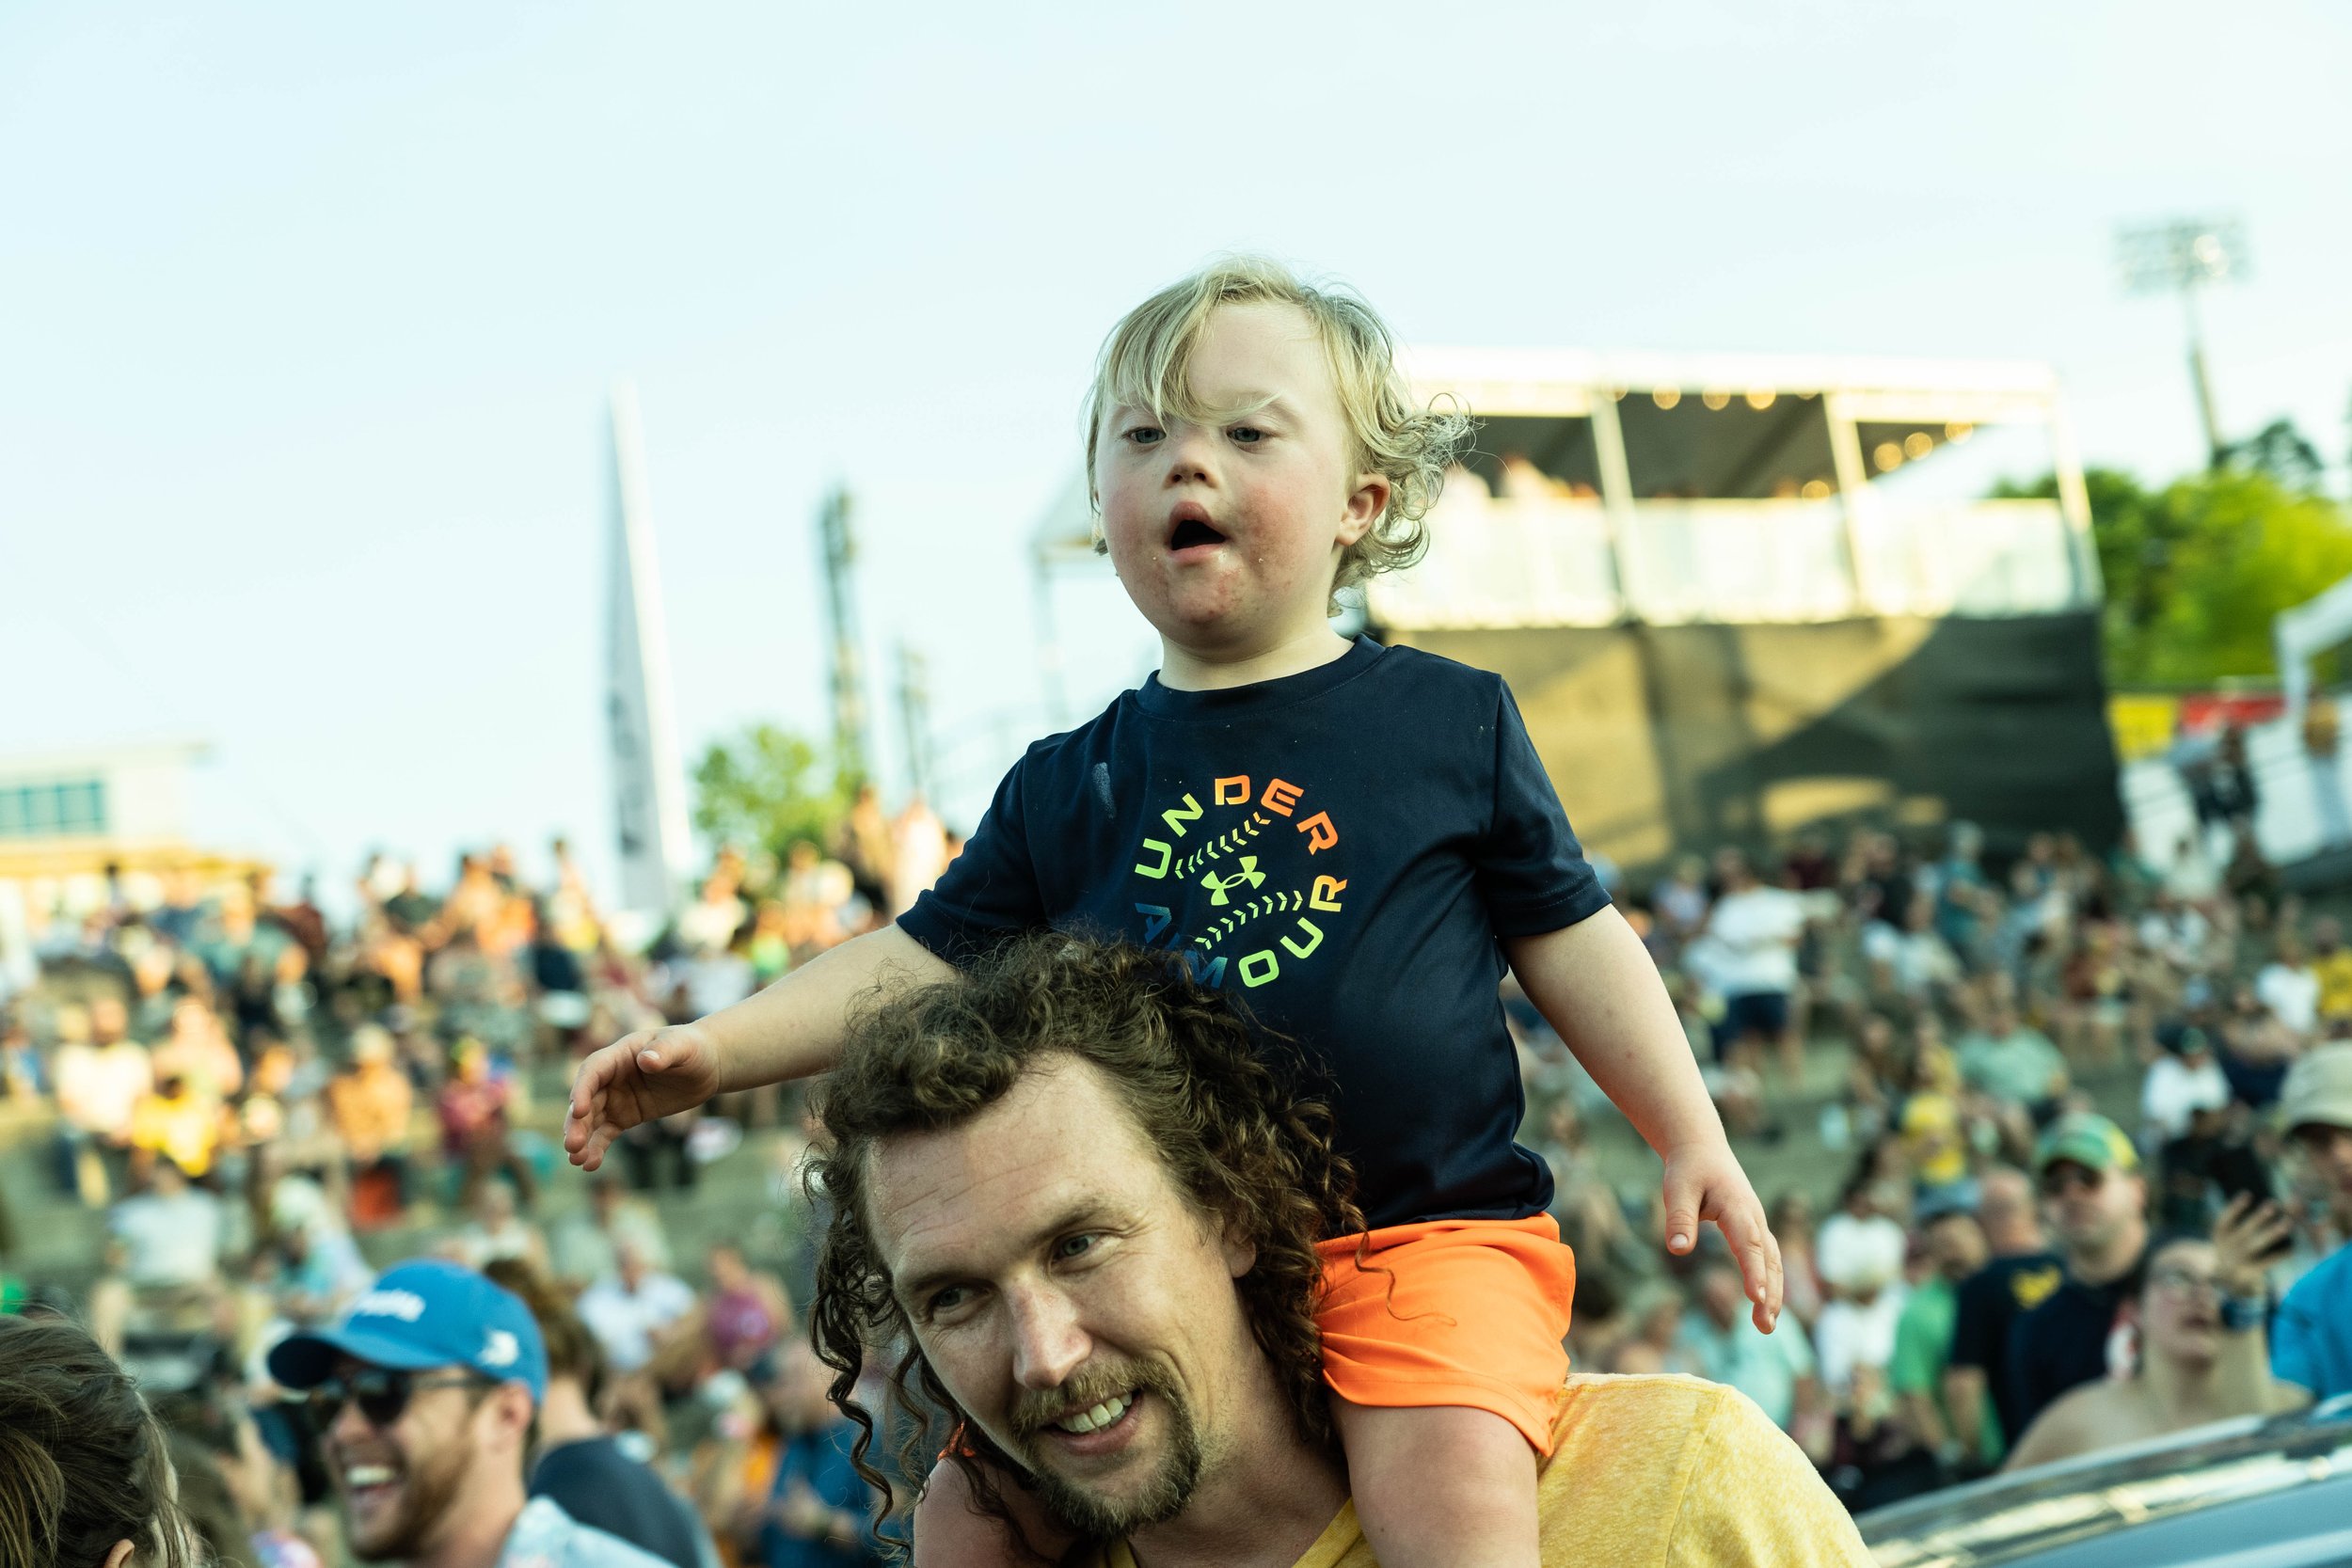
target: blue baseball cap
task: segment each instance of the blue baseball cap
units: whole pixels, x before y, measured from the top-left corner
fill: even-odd
[[[290,1389],[310,1389],[327,1378],[340,1356],[391,1370],[416,1370],[453,1365],[465,1367],[495,1382],[518,1381],[528,1386],[535,1404],[544,1397],[548,1367],[543,1337],[531,1311],[520,1299],[476,1271],[435,1259],[403,1263],[384,1274],[326,1329],[292,1335],[271,1349],[266,1361],[272,1379]]]

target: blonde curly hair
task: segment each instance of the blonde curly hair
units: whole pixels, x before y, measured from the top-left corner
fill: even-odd
[[[1425,516],[1439,496],[1445,471],[1469,438],[1471,420],[1459,410],[1417,406],[1395,361],[1393,335],[1361,296],[1331,283],[1309,284],[1279,261],[1246,255],[1224,258],[1152,296],[1122,318],[1104,341],[1086,405],[1088,489],[1096,514],[1095,550],[1106,551],[1094,477],[1103,417],[1121,404],[1152,409],[1155,416],[1214,424],[1245,411],[1206,409],[1193,398],[1188,382],[1191,357],[1209,316],[1220,306],[1273,301],[1295,306],[1312,321],[1327,354],[1341,408],[1356,450],[1354,470],[1381,473],[1391,484],[1390,501],[1363,537],[1342,553],[1333,593],[1378,574],[1413,565],[1427,549]]]

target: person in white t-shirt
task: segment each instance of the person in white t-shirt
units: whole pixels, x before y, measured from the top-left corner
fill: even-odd
[[[2319,979],[2311,967],[2300,937],[2289,927],[2280,931],[2275,957],[2258,972],[2254,981],[2255,994],[2275,1018],[2307,1040],[2312,1037],[2318,1026]]]
[[[78,1192],[88,1204],[102,1204],[126,1173],[128,1139],[134,1108],[154,1086],[149,1047],[125,1037],[121,1003],[105,998],[92,1010],[67,1005],[56,1009],[56,1025],[60,1041],[51,1067],[60,1115],[58,1136],[60,1179],[66,1190]]]
[[[2165,1053],[2151,1064],[2143,1083],[2142,1104],[2143,1121],[2153,1147],[2185,1135],[2195,1111],[2225,1108],[2232,1098],[2230,1086],[2204,1029],[2173,1022],[2158,1028],[2156,1037]]]
[[[1705,933],[1710,952],[1708,976],[1725,1003],[1716,1037],[1716,1058],[1725,1063],[1761,1042],[1776,1043],[1791,1085],[1801,1080],[1803,1066],[1802,1037],[1791,1022],[1790,1001],[1798,982],[1796,948],[1804,926],[1804,904],[1795,894],[1761,883],[1740,850],[1725,848],[1716,856],[1716,870],[1723,891],[1708,913]]]
[[[148,1191],[117,1203],[110,1216],[110,1227],[126,1248],[124,1274],[135,1288],[166,1290],[199,1287],[217,1279],[223,1239],[223,1216],[220,1202],[213,1194],[192,1186],[182,1170],[167,1158],[155,1160]]]
[[[1841,1403],[1853,1400],[1856,1372],[1867,1368],[1883,1373],[1894,1355],[1897,1329],[1907,1295],[1902,1277],[1907,1241],[1904,1226],[1883,1211],[1897,1195],[1880,1192],[1880,1185],[1858,1177],[1850,1185],[1843,1207],[1821,1225],[1816,1255],[1817,1271],[1835,1297],[1823,1307],[1814,1326],[1814,1346],[1822,1384]]]
[[[577,1304],[578,1314],[596,1338],[614,1372],[626,1374],[640,1370],[654,1358],[664,1332],[692,1312],[697,1301],[692,1290],[675,1275],[649,1270],[633,1243],[625,1239],[615,1243],[615,1270],[587,1288]]]

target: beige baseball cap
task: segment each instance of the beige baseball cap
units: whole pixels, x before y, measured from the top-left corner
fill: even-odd
[[[2315,1124],[2352,1129],[2352,1043],[2332,1043],[2311,1050],[2292,1065],[2280,1087],[2280,1111],[2282,1125],[2290,1132],[2300,1126]]]

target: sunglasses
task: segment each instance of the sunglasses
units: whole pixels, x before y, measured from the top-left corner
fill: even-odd
[[[2221,1286],[2215,1275],[2172,1266],[2166,1266],[2151,1270],[2149,1283],[2155,1288],[2176,1295],[2185,1295],[2201,1291],[2221,1294]]]
[[[316,1431],[324,1433],[335,1422],[346,1402],[356,1403],[362,1417],[378,1430],[397,1423],[415,1393],[442,1387],[490,1386],[479,1374],[465,1372],[425,1377],[405,1370],[367,1368],[344,1377],[329,1377],[309,1389],[300,1402],[309,1412]]]
[[[2044,1175],[2041,1181],[2041,1190],[2045,1196],[2059,1196],[2077,1187],[2086,1192],[2097,1192],[2105,1183],[2107,1173],[2074,1166],[2067,1166],[2055,1169]]]

